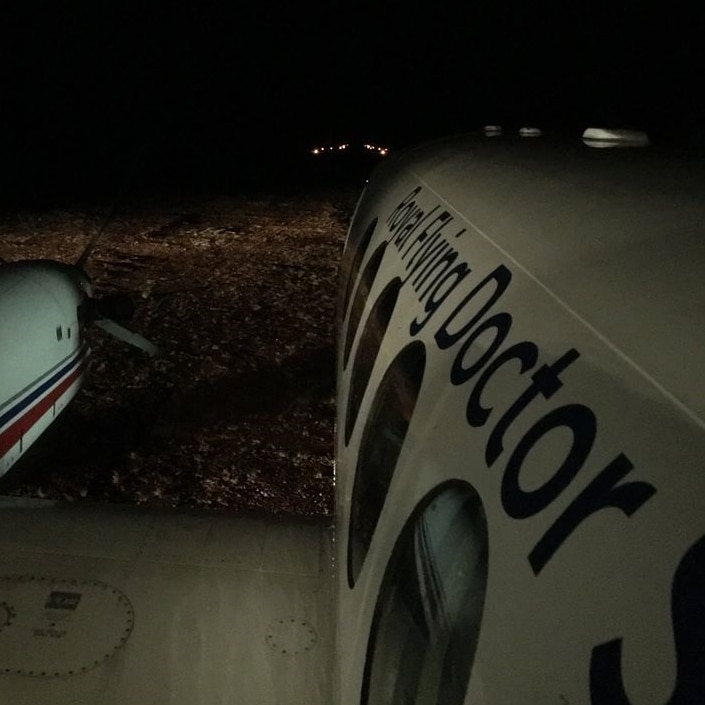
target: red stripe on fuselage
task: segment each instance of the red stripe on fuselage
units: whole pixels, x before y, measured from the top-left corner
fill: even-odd
[[[32,427],[49,409],[62,394],[68,390],[86,368],[88,356],[84,356],[76,368],[52,390],[32,407],[22,416],[0,434],[0,458],[6,454]]]

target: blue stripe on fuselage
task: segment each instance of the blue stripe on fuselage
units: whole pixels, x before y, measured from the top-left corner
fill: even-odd
[[[87,346],[84,344],[74,353],[67,358],[69,360],[59,371],[52,375],[51,371],[37,378],[32,384],[40,383],[38,387],[0,416],[0,429],[8,423],[13,420],[13,418],[21,413],[37,399],[64,377],[69,374],[73,368],[77,366],[84,357],[87,352]],[[41,381],[48,373],[52,376],[42,383]]]

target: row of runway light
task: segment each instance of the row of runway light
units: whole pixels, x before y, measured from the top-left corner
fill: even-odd
[[[311,150],[312,154],[317,156],[320,155],[344,152],[350,149],[351,145],[349,143],[345,143],[336,146],[316,147]],[[388,148],[375,145],[368,143],[366,143],[361,146],[364,150],[376,153],[381,156],[386,156],[390,152]]]

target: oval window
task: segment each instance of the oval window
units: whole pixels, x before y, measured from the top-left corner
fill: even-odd
[[[378,218],[376,216],[367,227],[357,246],[350,245],[345,251],[342,258],[341,271],[342,280],[346,282],[341,310],[341,317],[345,316],[354,285],[357,278],[362,260],[372,238],[378,222]]]
[[[402,283],[400,278],[396,277],[384,289],[373,306],[362,334],[354,362],[351,378],[346,412],[345,429],[345,443],[348,444],[357,418],[365,391],[387,329],[397,302]]]
[[[353,342],[359,326],[363,311],[386,250],[387,243],[385,242],[377,248],[370,258],[364,270],[354,296],[351,307],[347,328],[344,350],[344,357],[343,361],[344,367],[347,367]]]
[[[348,582],[352,588],[358,577],[369,548],[408,429],[420,390],[426,363],[425,346],[419,341],[414,341],[403,349],[391,363],[378,387],[364,428],[358,454],[351,504],[350,527],[348,537]]]
[[[384,576],[375,610],[368,646],[361,700],[362,705],[463,705],[470,677],[479,635],[487,583],[488,545],[487,523],[480,497],[470,485],[456,480],[439,487],[422,501],[405,525],[397,541]]]

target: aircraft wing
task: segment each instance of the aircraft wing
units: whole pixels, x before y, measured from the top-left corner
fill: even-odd
[[[235,516],[226,513],[148,509],[113,505],[74,504],[0,497],[0,701],[16,705],[146,703],[197,705],[228,703],[326,704],[333,702],[334,627],[331,528],[320,524]]]

